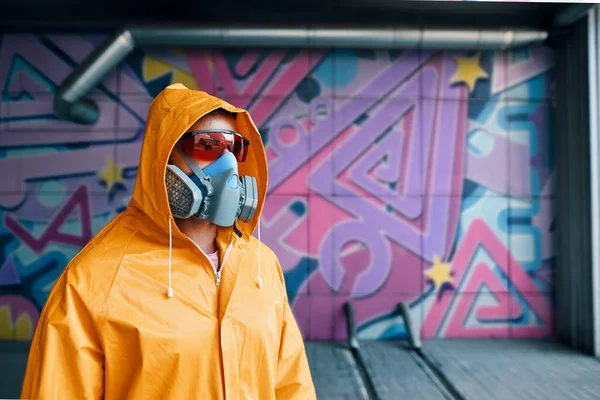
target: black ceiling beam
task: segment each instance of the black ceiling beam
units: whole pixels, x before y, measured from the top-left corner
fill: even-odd
[[[5,32],[52,31],[103,31],[116,29],[123,25],[142,23],[154,24],[179,22],[197,24],[209,23],[306,24],[338,23],[345,24],[388,24],[412,26],[438,26],[447,28],[478,25],[483,28],[508,28],[550,29],[558,21],[563,24],[575,15],[580,15],[582,8],[569,8],[569,4],[528,2],[522,3],[422,1],[380,0],[256,0],[252,1],[234,0],[178,2],[176,7],[164,1],[116,0],[26,0],[18,1],[0,0],[0,30]]]

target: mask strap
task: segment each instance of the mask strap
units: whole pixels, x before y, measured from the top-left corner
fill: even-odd
[[[212,196],[213,188],[210,182],[210,177],[206,175],[198,165],[194,159],[185,153],[181,147],[181,146],[178,142],[175,146],[175,150],[183,159],[188,166],[196,175],[201,185],[205,187],[207,192],[207,196]]]
[[[178,142],[175,146],[175,149],[179,154],[185,161],[186,163],[199,178],[201,179],[206,177],[205,173],[203,171],[197,164],[192,157],[187,154],[181,149],[181,146]]]
[[[233,229],[236,235],[241,238],[243,235],[242,233],[236,225],[237,220],[233,225]]]

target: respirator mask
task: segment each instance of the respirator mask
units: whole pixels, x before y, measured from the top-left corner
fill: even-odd
[[[178,152],[193,172],[191,176],[186,175],[181,169],[172,164],[168,164],[165,178],[169,204],[174,217],[182,219],[196,217],[224,227],[232,226],[236,220],[247,221],[251,220],[256,210],[258,201],[258,191],[256,178],[249,176],[238,177],[238,162],[245,162],[249,144],[248,139],[236,132],[228,130],[199,130],[186,133],[176,145],[174,150]],[[211,163],[204,168],[200,168],[196,160]]]

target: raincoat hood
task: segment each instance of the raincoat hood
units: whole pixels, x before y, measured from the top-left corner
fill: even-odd
[[[169,232],[169,219],[171,215],[164,178],[169,157],[176,143],[187,130],[199,119],[215,109],[222,108],[237,115],[236,122],[238,132],[250,140],[249,152],[246,161],[238,164],[239,175],[254,176],[257,180],[259,199],[256,211],[252,219],[246,222],[239,221],[235,224],[244,234],[251,235],[258,223],[263,208],[267,190],[268,172],[265,150],[259,132],[247,111],[236,107],[203,91],[189,89],[182,84],[176,82],[163,90],[151,103],[134,191],[131,204],[152,218],[165,232]]]
[[[190,399],[241,400],[312,399],[316,396],[301,334],[288,301],[283,272],[274,252],[251,233],[259,223],[267,189],[267,166],[265,152],[259,133],[247,112],[201,91],[190,90],[180,84],[173,84],[158,95],[150,107],[134,193],[127,209],[109,223],[72,259],[56,282],[44,306],[32,341],[21,397],[29,399]],[[239,164],[239,173],[257,178],[259,201],[253,219],[245,223],[238,221],[239,234],[231,228],[220,228],[216,239],[220,257],[218,270],[206,254],[174,225],[167,197],[165,179],[167,161],[176,141],[200,118],[218,107],[237,114],[237,130],[250,140],[249,152],[245,162]]]

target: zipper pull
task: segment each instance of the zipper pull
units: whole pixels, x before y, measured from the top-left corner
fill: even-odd
[[[220,286],[221,276],[221,270],[219,270],[216,275],[216,286],[218,287]]]

